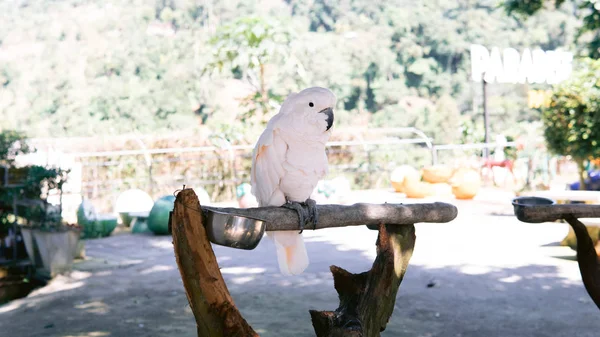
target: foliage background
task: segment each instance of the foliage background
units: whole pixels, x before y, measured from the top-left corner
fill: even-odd
[[[341,125],[416,126],[442,143],[461,141],[462,127],[480,128],[480,86],[469,81],[469,44],[475,43],[491,46],[520,48],[538,46],[544,49],[573,48],[573,40],[582,21],[574,13],[576,5],[566,2],[557,10],[541,10],[527,20],[507,15],[497,0],[421,1],[314,0],[310,1],[282,0],[243,1],[189,0],[123,1],[73,0],[4,1],[0,3],[0,107],[3,129],[26,129],[31,136],[104,136],[136,132],[158,134],[178,130],[195,130],[200,133],[239,125],[241,130],[225,130],[232,134],[252,134],[246,142],[254,139],[248,118],[254,115],[271,115],[288,92],[312,85],[331,87],[339,97],[338,120]],[[539,113],[526,108],[526,86],[491,85],[489,94],[493,133],[513,133],[514,125],[539,119]]]
[[[383,127],[419,127],[438,144],[482,142],[481,84],[470,82],[469,46],[473,43],[496,47],[563,49],[589,54],[587,46],[578,50],[575,41],[586,17],[579,3],[561,0],[560,6],[542,6],[526,18],[518,12],[506,13],[511,1],[485,0],[378,1],[360,0],[225,0],[118,0],[109,2],[96,0],[18,0],[0,2],[0,130],[21,129],[30,137],[41,138],[36,144],[76,151],[91,151],[212,145],[220,149],[254,143],[262,126],[289,92],[315,85],[330,87],[337,95],[335,140],[356,139],[358,132],[349,130]],[[226,151],[210,154],[172,154],[152,157],[152,168],[148,170],[144,156],[87,159],[82,170],[86,195],[95,196],[142,185],[154,193],[172,192],[173,183],[199,178],[213,196],[233,195],[233,185],[222,186],[222,181],[242,182],[248,167],[246,152],[236,152],[233,160]],[[540,123],[541,111],[527,108],[527,90],[546,88],[542,85],[493,85],[488,85],[491,138],[500,133],[515,139],[521,135],[542,134]],[[357,154],[340,147],[329,153],[333,166],[354,162],[353,182],[364,187],[382,180],[371,176],[372,170],[387,170],[405,162],[416,165],[427,163],[429,154],[421,148],[410,150],[385,150]],[[454,153],[440,159],[451,160]]]

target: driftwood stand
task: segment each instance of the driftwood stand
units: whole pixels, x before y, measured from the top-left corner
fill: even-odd
[[[393,204],[356,204],[351,206],[329,205],[318,206],[319,223],[316,229],[335,227],[366,225],[377,226],[379,233],[377,241],[377,256],[370,271],[354,274],[336,266],[331,266],[335,288],[339,295],[340,306],[334,311],[310,311],[313,326],[317,336],[380,336],[392,314],[397,292],[411,258],[416,238],[414,224],[420,222],[449,222],[457,216],[457,207],[443,203],[409,205]],[[297,229],[297,215],[293,210],[277,207],[267,207],[246,209],[201,207],[193,189],[185,189],[177,194],[175,204],[169,220],[176,258],[190,306],[197,322],[198,336],[258,336],[238,311],[224,281],[205,229],[206,210],[210,210],[263,219],[268,231]]]
[[[537,204],[537,200],[541,200],[545,198],[528,197],[522,198],[520,203],[518,198],[513,202],[515,214],[520,221],[534,223],[550,222],[563,219],[572,227],[577,241],[577,260],[584,285],[588,293],[600,310],[600,265],[595,247],[586,227],[578,218],[595,218],[600,217],[600,205],[574,204],[555,204],[545,205]]]

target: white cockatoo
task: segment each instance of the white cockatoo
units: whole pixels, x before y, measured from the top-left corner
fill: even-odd
[[[297,210],[299,218],[300,231],[287,231],[267,232],[268,236],[274,240],[280,271],[286,275],[296,275],[302,273],[308,265],[308,258],[301,231],[309,219],[315,227],[318,220],[315,200],[309,199],[316,185],[328,172],[328,164],[325,146],[331,134],[331,127],[334,120],[333,109],[336,103],[336,96],[327,88],[313,87],[289,95],[282,105],[278,114],[272,117],[258,140],[253,153],[251,175],[252,194],[254,194],[260,206],[282,206]],[[309,212],[304,211],[303,205],[307,206]]]

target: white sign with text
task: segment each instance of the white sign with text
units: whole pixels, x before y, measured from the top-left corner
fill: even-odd
[[[539,48],[532,50],[525,48],[521,53],[513,48],[507,48],[500,51],[498,47],[493,47],[490,52],[485,46],[473,44],[470,49],[471,59],[471,76],[473,81],[480,82],[484,80],[488,83],[528,83],[532,84],[536,83],[540,84],[542,83],[555,84],[565,80],[569,77],[572,71],[572,66],[573,54],[569,52],[556,50],[552,51],[544,51]]]

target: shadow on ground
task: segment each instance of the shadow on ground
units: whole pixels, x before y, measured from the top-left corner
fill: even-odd
[[[111,336],[196,336],[195,323],[187,302],[174,258],[170,237],[122,235],[87,242],[90,259],[77,265],[78,270],[69,277],[60,277],[44,288],[38,289],[28,297],[0,307],[0,327],[11,336],[76,336],[80,337]],[[579,281],[564,277],[559,267],[551,264],[532,264],[516,267],[491,267],[477,271],[458,265],[440,267],[426,263],[427,258],[420,257],[411,264],[399,292],[394,313],[383,336],[487,336],[570,336],[587,337],[597,336],[600,329],[599,312]],[[214,246],[221,269],[236,303],[247,320],[261,336],[314,336],[308,309],[334,310],[338,303],[328,266],[334,263],[355,273],[370,269],[375,252],[376,233],[363,227],[321,231],[305,236],[311,264],[304,274],[296,277],[286,277],[278,274],[273,244],[265,239],[254,251],[244,251]],[[571,273],[576,272],[575,262],[561,260],[562,264],[569,263]],[[353,245],[342,244],[349,241],[357,243]],[[419,238],[415,255],[419,253]],[[445,253],[433,251],[434,256]]]

